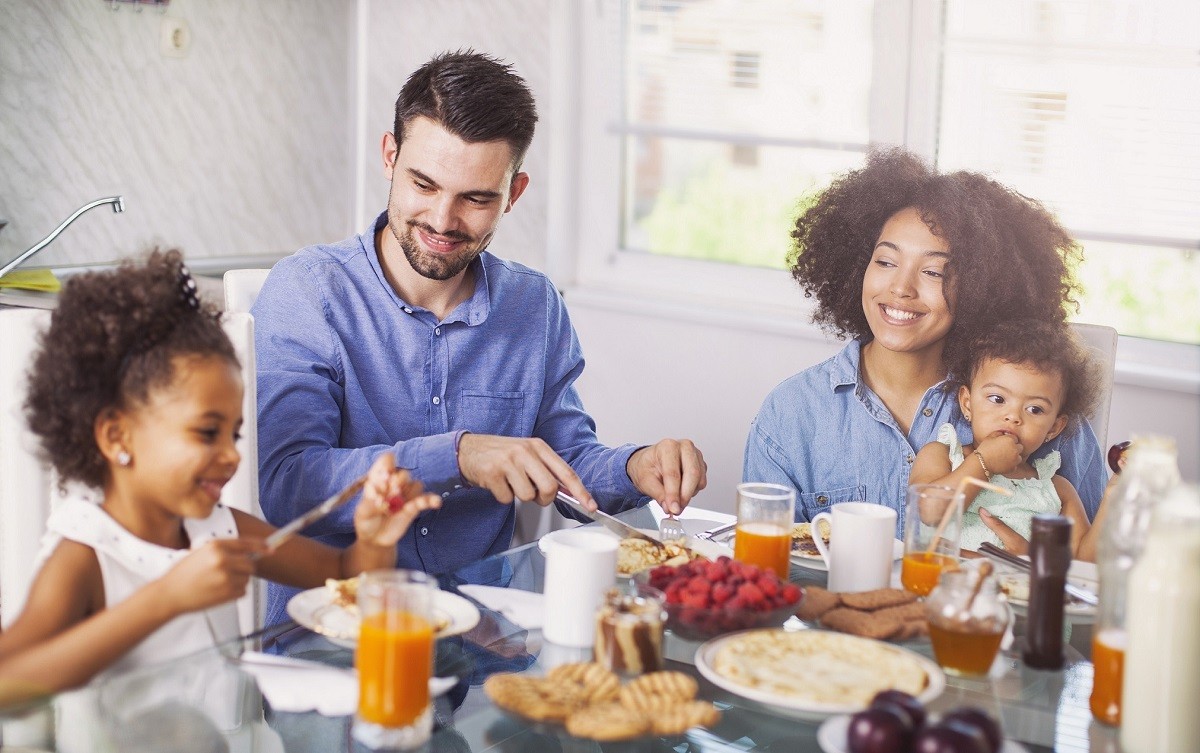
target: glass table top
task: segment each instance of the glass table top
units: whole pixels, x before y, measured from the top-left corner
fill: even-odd
[[[154,667],[55,698],[59,722],[54,724],[48,707],[9,715],[2,728],[6,745],[28,740],[45,749],[81,751],[145,749],[322,752],[367,750],[350,738],[350,717],[276,711],[263,702],[253,676],[238,667],[239,652],[255,649],[347,668],[353,666],[353,652],[291,622],[169,665]],[[590,649],[567,649],[543,642],[539,629],[527,630],[476,601],[482,619],[470,632],[438,640],[434,674],[459,680],[434,702],[435,732],[426,750],[511,752],[658,751],[713,753],[732,751],[821,751],[817,738],[820,722],[808,721],[724,691],[700,677],[693,663],[699,643],[681,641],[668,632],[665,646],[668,668],[688,672],[700,681],[700,698],[714,702],[724,715],[713,729],[695,728],[680,736],[601,744],[569,736],[561,726],[532,723],[496,708],[482,690],[484,679],[497,672],[542,673],[561,662],[589,660]],[[1006,651],[986,679],[947,677],[945,693],[928,705],[933,714],[961,705],[978,706],[1000,720],[1007,737],[1030,751],[1117,751],[1116,730],[1093,721],[1088,706],[1093,668],[1085,656],[1068,644],[1066,668],[1048,672],[1026,669],[1018,659],[1022,621],[1018,620],[1014,648]],[[541,592],[546,560],[535,543],[480,561],[439,579],[442,589],[455,592],[466,583]],[[795,583],[824,585],[825,573],[793,565],[790,578]],[[89,707],[90,721],[65,730],[63,706]],[[655,528],[652,512],[642,507],[619,516],[638,528]],[[927,638],[898,644],[926,656],[932,656]],[[1074,645],[1089,646],[1086,628],[1075,625]],[[798,630],[809,627],[792,617],[787,626]],[[215,696],[223,712],[206,711]]]

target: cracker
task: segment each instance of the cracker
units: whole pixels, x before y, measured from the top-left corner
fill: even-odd
[[[491,675],[484,683],[485,693],[498,707],[532,720],[558,722],[565,720],[571,713],[583,705],[579,696],[571,693],[569,688],[537,678],[508,673]]]
[[[697,681],[689,675],[675,671],[660,671],[642,675],[620,689],[620,702],[627,708],[634,710],[663,707],[665,699],[678,702],[691,700],[695,698],[699,688]]]
[[[840,595],[818,586],[810,586],[806,585],[803,590],[803,596],[796,613],[799,618],[805,620],[816,620],[829,611],[841,605]]]
[[[589,706],[572,713],[566,720],[566,729],[571,735],[598,741],[616,741],[627,740],[639,737],[651,731],[652,727],[650,719],[645,715],[631,710],[616,702]]]
[[[652,716],[653,733],[657,735],[680,735],[693,727],[713,727],[721,720],[721,714],[710,701],[694,700],[696,701],[677,702],[663,710],[655,712]]]
[[[917,599],[916,595],[902,589],[892,589],[888,588],[854,593],[845,593],[841,594],[842,605],[856,609],[871,611],[907,604],[913,602]]]
[[[904,624],[903,620],[896,618],[881,618],[876,615],[858,610],[841,607],[829,611],[821,617],[822,625],[838,631],[872,639],[883,640],[891,637],[897,633]]]
[[[617,676],[605,667],[595,662],[565,664],[555,667],[547,673],[547,679],[553,682],[567,683],[575,686],[588,703],[596,703],[615,699],[620,687],[620,682]]]

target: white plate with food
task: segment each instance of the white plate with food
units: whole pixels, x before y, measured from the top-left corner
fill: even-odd
[[[299,624],[341,646],[351,648],[356,647],[360,625],[360,616],[352,595],[357,578],[343,581],[329,581],[330,585],[306,590],[295,595],[287,602],[288,615]],[[437,639],[460,634],[472,629],[480,621],[480,612],[471,602],[459,595],[437,589],[433,598],[433,609]]]
[[[817,732],[817,740],[819,745],[824,753],[849,753],[847,738],[851,716],[847,714],[841,714],[829,718],[820,725]],[[1019,742],[1005,739],[999,753],[1028,753],[1028,749]]]
[[[1015,613],[1024,616],[1028,607],[1029,589],[1029,577],[1028,573],[1002,563],[995,563],[996,575],[1001,590],[1006,596]],[[1077,560],[1073,560],[1068,571],[1068,583],[1094,594],[1098,593],[1098,572],[1094,563]],[[1094,622],[1096,615],[1096,607],[1077,600],[1067,594],[1064,605],[1064,615],[1072,622],[1083,624]]]
[[[667,544],[666,551],[660,551],[655,545],[636,538],[621,539],[607,528],[587,528],[619,540],[618,561],[618,576],[628,577],[641,571],[662,564],[676,565],[685,563],[690,559],[699,556],[714,560],[721,555],[731,556],[732,552],[729,548],[711,541],[692,538],[686,539],[686,547],[676,544]],[[566,536],[567,532],[578,529],[571,528],[553,531],[544,535],[538,539],[538,546],[543,555],[553,542]],[[650,529],[637,529],[654,539],[658,541],[658,532]]]
[[[926,704],[941,695],[945,688],[945,677],[941,669],[930,659],[895,645],[850,635],[821,630],[786,631],[782,629],[762,629],[730,634],[706,642],[696,651],[695,664],[700,674],[717,686],[733,694],[764,704],[781,713],[807,720],[820,720],[836,714],[850,714],[865,708],[879,691],[891,688],[906,691]]]

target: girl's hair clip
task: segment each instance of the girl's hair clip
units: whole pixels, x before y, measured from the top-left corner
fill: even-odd
[[[181,264],[179,270],[179,285],[181,298],[191,310],[199,310],[200,306],[200,302],[197,291],[197,285],[189,270],[186,265]]]

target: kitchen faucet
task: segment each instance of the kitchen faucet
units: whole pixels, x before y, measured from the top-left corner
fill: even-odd
[[[14,259],[0,267],[0,276],[6,274],[56,239],[61,232],[80,216],[89,210],[104,204],[112,204],[114,213],[124,212],[124,205],[123,196],[113,196],[95,200],[86,204],[78,209],[65,220],[46,237],[19,255]]]

